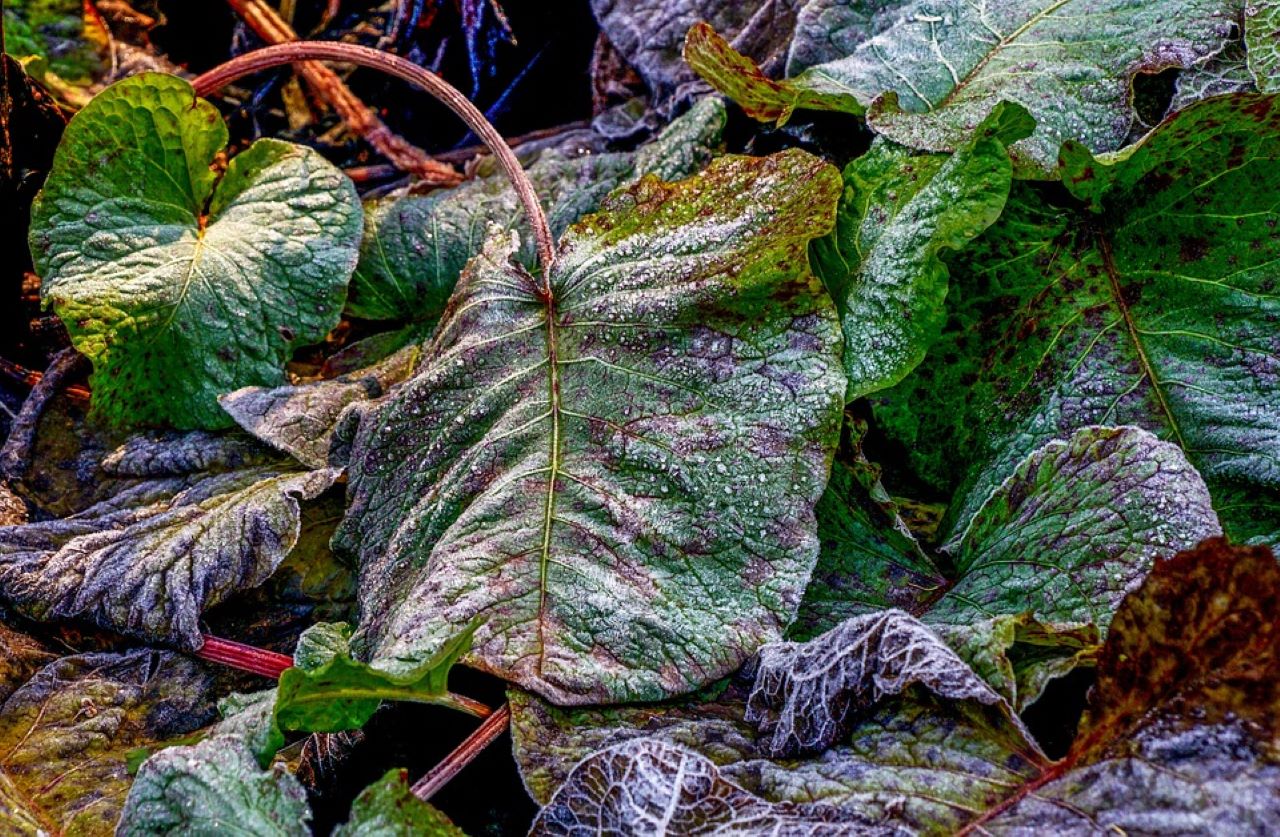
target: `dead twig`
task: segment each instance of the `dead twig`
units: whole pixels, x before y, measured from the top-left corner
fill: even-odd
[[[46,371],[35,383],[30,393],[13,421],[9,436],[0,450],[0,476],[10,480],[19,480],[26,474],[39,421],[49,403],[62,387],[67,379],[81,370],[87,359],[73,348],[69,347],[57,353]]]
[[[412,793],[423,801],[427,801],[508,729],[510,721],[510,711],[509,704],[504,704],[481,723],[479,727],[456,748],[417,782],[411,788]]]
[[[455,185],[463,180],[461,174],[447,164],[437,161],[393,131],[366,105],[357,97],[334,71],[317,61],[299,61],[294,68],[317,96],[328,103],[352,130],[367,141],[398,168],[416,175],[425,183],[443,186]],[[298,43],[298,36],[276,11],[261,0],[226,0],[234,11],[241,16],[259,37],[271,44]]]

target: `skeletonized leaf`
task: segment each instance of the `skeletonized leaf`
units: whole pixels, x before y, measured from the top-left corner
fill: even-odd
[[[227,427],[232,422],[217,404],[217,397],[245,385],[283,384],[285,363],[295,347],[318,341],[336,324],[357,253],[362,217],[353,184],[314,150],[275,140],[262,140],[235,156],[220,179],[210,165],[227,142],[227,131],[213,105],[195,98],[190,84],[179,77],[150,73],[120,81],[95,97],[70,121],[41,194],[33,204],[30,242],[45,305],[52,306],[67,327],[74,345],[93,362],[93,409],[114,425],[167,423],[183,429]]]
[[[344,427],[357,425],[360,412],[371,402],[383,397],[391,387],[409,376],[419,353],[416,347],[406,347],[371,367],[332,379],[267,389],[258,387],[244,388],[220,397],[219,403],[243,429],[258,439],[291,455],[308,468],[342,467],[349,452]]]
[[[1000,100],[1023,105],[1037,121],[1036,133],[1010,148],[1020,173],[1041,176],[1052,173],[1061,142],[1077,138],[1095,153],[1114,150],[1125,142],[1135,118],[1130,101],[1130,81],[1136,73],[1190,67],[1218,53],[1229,39],[1238,10],[1231,0],[1195,0],[1164,5],[1135,0],[1002,0],[976,4],[962,0],[901,0],[878,13],[892,22],[878,24],[873,32],[850,30],[863,36],[840,58],[813,66],[791,79],[774,83],[744,67],[744,59],[706,26],[691,29],[685,57],[703,77],[759,119],[785,121],[797,107],[864,113],[873,130],[908,147],[931,151],[951,151],[961,146]]]
[[[433,325],[443,311],[465,264],[479,252],[493,225],[507,231],[527,229],[527,221],[509,180],[498,170],[454,188],[426,195],[383,199],[369,205],[359,264],[353,277],[347,312],[366,319],[412,320]],[[723,130],[726,117],[724,105],[715,97],[704,98],[652,142],[634,152],[598,153],[572,158],[550,151],[544,152],[526,171],[546,209],[552,234],[559,235],[585,214],[595,211],[611,190],[650,173],[672,180],[692,174],[708,162]],[[520,261],[527,266],[535,264],[531,240],[521,249]]]
[[[1099,212],[1058,205],[1029,189],[1016,188],[1000,220],[952,262],[952,284],[960,295],[947,331],[918,372],[876,404],[881,425],[907,446],[920,475],[945,487],[965,480],[967,497],[956,519],[962,520],[1036,445],[1097,422],[1139,425],[1180,446],[1214,492],[1236,488],[1253,495],[1280,490],[1280,333],[1273,326],[1280,313],[1274,264],[1280,251],[1273,158],[1280,155],[1280,109],[1271,95],[1239,94],[1206,100],[1172,117],[1113,165],[1102,164],[1074,143],[1064,147],[1064,177],[1068,189]]]
[[[713,762],[693,751],[656,739],[640,739],[624,742],[594,755],[577,765],[531,826],[531,835],[571,835],[575,837],[604,833],[675,834],[751,833],[825,835],[893,835],[901,832],[847,812],[820,805],[798,806],[772,804],[751,794],[724,778]]]
[[[0,831],[9,834],[110,834],[132,780],[128,766],[131,751],[185,735],[210,720],[213,706],[208,694],[211,678],[196,662],[175,654],[141,649],[122,654],[88,654],[63,658],[49,664],[7,698],[0,709]]]
[[[817,551],[812,509],[822,491],[838,430],[844,388],[834,307],[807,265],[806,243],[830,228],[839,185],[836,170],[803,152],[789,151],[763,158],[722,157],[697,176],[671,185],[649,178],[610,197],[601,212],[572,228],[562,241],[545,296],[539,281],[510,261],[514,244],[495,238],[469,267],[416,376],[362,421],[351,462],[351,509],[334,542],[361,557],[362,626],[356,640],[377,669],[406,677],[481,614],[470,662],[563,702],[652,699],[696,688],[731,671],[792,619]]]
[[[924,624],[898,609],[853,618],[807,643],[783,642],[766,644],[759,652],[753,689],[748,699],[745,720],[756,725],[765,739],[761,746],[770,757],[783,758],[825,750],[848,730],[854,708],[872,705],[886,695],[898,695],[917,683],[948,700],[969,700],[1008,708],[1004,700]],[[1018,725],[1017,717],[1009,708],[1010,721]]]
[[[1280,3],[1275,0],[1249,0],[1245,9],[1244,39],[1247,51],[1249,69],[1259,89],[1264,92],[1275,93],[1280,92]]]
[[[1013,175],[1005,145],[1028,135],[1034,126],[1024,109],[1001,102],[979,128],[973,139],[949,156],[919,154],[878,139],[868,153],[852,161],[843,172],[845,187],[838,210],[835,231],[812,245],[814,268],[836,300],[845,337],[845,365],[849,380],[846,398],[850,401],[899,382],[918,365],[945,325],[948,272],[940,257],[945,249],[958,250],[1000,217]]]
[[[465,837],[464,832],[456,826],[438,809],[414,796],[410,790],[405,770],[393,769],[367,788],[353,801],[349,820],[332,831],[333,837]]]
[[[242,740],[234,736],[214,736],[192,746],[170,747],[150,757],[141,767],[126,800],[116,832],[121,837],[179,834],[215,837],[233,832],[259,837],[309,836],[308,823],[311,817],[304,790],[294,777],[282,768],[261,769]]]
[[[235,441],[226,448],[198,433],[194,438],[134,440],[109,457],[104,465],[117,473],[146,475],[105,501],[65,519],[0,528],[0,596],[38,619],[83,618],[114,631],[195,649],[202,645],[199,623],[202,611],[237,591],[259,585],[268,578],[297,542],[300,528],[300,501],[314,498],[332,485],[339,472],[330,469],[302,472],[278,464],[254,465],[228,470],[195,471],[212,462],[240,461]]]

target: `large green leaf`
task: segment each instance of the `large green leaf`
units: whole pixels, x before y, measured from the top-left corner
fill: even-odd
[[[114,495],[82,512],[63,519],[0,528],[0,596],[39,619],[82,618],[115,631],[195,649],[201,646],[201,613],[237,591],[258,586],[270,576],[297,542],[300,529],[300,501],[317,497],[337,480],[337,470],[300,471],[285,462],[244,459],[244,442],[197,432],[183,436],[137,437],[110,456],[104,466],[113,475],[130,477]]]
[[[500,170],[493,170],[456,188],[423,196],[388,198],[369,204],[359,263],[353,278],[346,311],[356,316],[371,319],[413,320],[432,325],[441,314],[467,261],[479,252],[492,224],[506,230],[524,229],[528,221],[509,181]],[[545,207],[553,234],[558,235],[584,215],[597,209],[605,196],[619,186],[650,173],[668,180],[688,176],[706,164],[720,137],[726,118],[724,105],[715,97],[706,97],[668,127],[657,139],[635,152],[588,154],[574,158],[552,151],[544,152],[526,171]],[[534,264],[532,241],[521,250],[521,260],[527,267]]]
[[[171,747],[152,756],[143,764],[128,795],[115,833],[123,837],[150,837],[154,835],[194,835],[216,837],[230,833],[268,837],[307,837],[311,815],[303,788],[293,776],[280,767],[261,769],[241,739],[225,735],[208,738],[196,745]]]
[[[362,621],[356,640],[374,666],[396,674],[413,671],[480,614],[483,618],[469,661],[563,702],[656,698],[693,689],[736,668],[759,644],[776,636],[794,614],[817,552],[812,511],[825,483],[838,431],[844,387],[835,308],[806,264],[807,241],[831,229],[839,184],[837,171],[804,152],[790,151],[764,158],[721,157],[700,175],[671,185],[649,178],[608,198],[602,211],[571,229],[562,240],[545,295],[541,281],[510,261],[516,245],[498,237],[471,263],[415,377],[362,422],[351,462],[350,511],[334,542],[361,557]]]
[[[110,833],[132,780],[128,766],[132,750],[186,735],[211,719],[213,704],[208,693],[212,678],[197,662],[175,654],[141,649],[122,654],[88,654],[63,658],[46,666],[5,700],[0,710],[0,833],[19,835],[53,834],[90,835]]]
[[[211,165],[227,141],[227,131],[213,105],[196,98],[188,81],[151,72],[127,79],[100,93],[70,121],[47,182],[33,206],[30,242],[45,304],[52,306],[69,330],[74,345],[93,361],[93,409],[114,424],[167,423],[182,428],[218,428],[232,423],[216,402],[219,395],[246,385],[283,384],[283,366],[295,347],[320,340],[337,321],[357,253],[362,219],[353,185],[312,149],[265,139],[235,156],[220,178]]]
[[[1207,100],[1171,118],[1119,161],[1105,166],[1074,143],[1063,148],[1066,185],[1097,211],[1055,204],[1031,187],[1016,189],[1000,220],[952,263],[952,284],[957,299],[947,331],[914,376],[887,393],[877,409],[882,425],[906,444],[919,473],[946,488],[967,478],[966,498],[956,504],[956,519],[963,522],[1022,457],[1044,441],[1097,422],[1139,425],[1180,446],[1215,492],[1234,487],[1256,494],[1280,490],[1280,350],[1278,274],[1280,211],[1275,203],[1280,152],[1280,109],[1269,95],[1241,94]]]
[[[685,58],[711,83],[759,119],[785,121],[797,107],[864,113],[872,129],[902,144],[922,150],[947,151],[960,147],[1001,99],[1024,105],[1037,120],[1036,134],[1010,148],[1021,173],[1040,177],[1052,172],[1061,142],[1076,138],[1095,152],[1113,151],[1125,142],[1135,118],[1130,101],[1133,75],[1192,66],[1219,52],[1227,43],[1239,9],[1233,0],[1193,0],[1173,3],[1138,0],[994,0],[978,4],[965,0],[902,0],[878,11],[883,21],[872,30],[852,27],[841,34],[862,37],[846,42],[846,53],[780,83],[767,80],[706,26],[691,29]]]
[[[1005,145],[1028,135],[1034,126],[1024,109],[1002,103],[996,107],[971,140],[951,156],[920,154],[879,139],[866,154],[852,161],[843,172],[845,187],[833,233],[812,246],[814,268],[837,301],[845,339],[845,366],[850,380],[846,397],[850,401],[897,383],[918,365],[945,325],[948,272],[940,258],[944,249],[959,249],[997,219],[1008,195],[1012,172]]]

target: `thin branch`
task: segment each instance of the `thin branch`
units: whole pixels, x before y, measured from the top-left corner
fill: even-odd
[[[544,213],[532,184],[511,149],[478,109],[454,87],[432,72],[398,56],[358,45],[338,42],[302,41],[267,47],[243,54],[197,77],[193,82],[197,96],[208,96],[231,82],[248,75],[285,64],[319,60],[346,62],[381,71],[411,83],[429,93],[452,110],[492,152],[511,182],[534,230],[538,256],[543,275],[542,293],[550,300],[550,272],[554,256],[554,242]]]
[[[393,131],[366,105],[357,97],[335,72],[316,60],[298,63],[295,69],[317,95],[331,106],[349,127],[400,169],[414,174],[429,184],[447,186],[461,182],[462,176],[450,166],[434,159]],[[240,15],[259,37],[271,44],[298,42],[299,38],[287,22],[273,9],[261,0],[226,0],[235,12]]]
[[[456,748],[417,782],[411,788],[412,793],[423,801],[427,801],[450,781],[492,743],[507,730],[510,720],[510,711],[509,704],[504,704],[481,723],[479,727]]]
[[[83,368],[87,359],[73,348],[68,347],[56,354],[47,371],[36,380],[31,391],[12,423],[9,435],[0,451],[0,476],[15,481],[22,479],[27,472],[39,422],[48,404],[64,385],[67,379]]]

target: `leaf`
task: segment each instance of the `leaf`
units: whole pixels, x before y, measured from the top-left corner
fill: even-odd
[[[393,769],[363,791],[352,803],[350,819],[332,831],[333,837],[410,837],[417,835],[425,837],[465,837],[464,832],[456,826],[438,809],[414,796],[410,790],[405,770]]]
[[[0,713],[0,830],[7,834],[109,834],[132,780],[128,769],[129,755],[137,747],[150,747],[190,732],[209,720],[213,708],[208,696],[210,677],[196,662],[172,653],[141,649],[122,654],[89,654],[65,657],[47,665],[5,700]]]
[[[721,39],[701,26],[690,31],[685,57],[702,76],[758,119],[784,122],[797,107],[863,114],[874,131],[908,147],[929,151],[952,151],[962,146],[1000,100],[1022,104],[1036,120],[1037,132],[1010,148],[1019,175],[1041,177],[1052,174],[1061,142],[1077,138],[1093,152],[1113,151],[1124,143],[1135,117],[1130,102],[1130,82],[1136,73],[1194,66],[1222,50],[1231,33],[1238,7],[1227,0],[1196,0],[1164,6],[1130,0],[1002,0],[982,5],[956,0],[901,0],[879,14],[892,20],[851,45],[843,57],[813,66],[791,79],[770,86],[754,75]]]
[[[901,529],[892,509],[873,504],[866,476],[838,468],[817,510],[823,546],[792,637],[811,638],[851,618],[898,607],[923,620],[1015,707],[1022,708],[1039,696],[1048,673],[1089,659],[1095,631],[1103,634],[1124,594],[1146,574],[1156,556],[1171,554],[1221,532],[1203,481],[1178,448],[1136,428],[1085,427],[1066,440],[1053,440],[1027,456],[943,547],[943,555],[931,559]],[[1010,656],[1027,651],[1030,644],[1041,650],[1017,667]]]
[[[164,834],[221,835],[232,829],[245,835],[310,835],[308,825],[311,815],[303,789],[294,777],[281,768],[261,769],[241,739],[233,736],[215,736],[192,746],[171,747],[149,758],[140,769],[126,801],[116,832],[121,837]]]
[[[290,455],[307,468],[343,467],[349,454],[348,446],[360,413],[372,402],[386,395],[389,389],[409,376],[420,352],[416,347],[407,347],[369,368],[330,379],[273,388],[247,387],[220,397],[219,402],[241,428],[258,439]]]
[[[959,250],[999,217],[1013,176],[1005,144],[1029,135],[1034,126],[1024,109],[1002,103],[996,107],[971,140],[950,157],[918,154],[878,139],[867,154],[854,160],[844,170],[845,189],[838,211],[835,231],[812,245],[814,268],[836,300],[845,337],[845,366],[850,380],[845,399],[850,401],[897,383],[918,365],[946,322],[947,269],[939,257],[944,249]]]
[[[38,670],[58,657],[45,643],[16,630],[0,621],[0,702],[6,699]]]
[[[763,737],[762,748],[772,758],[784,758],[826,750],[847,732],[850,713],[858,706],[872,705],[886,695],[897,695],[918,684],[949,700],[970,700],[1006,708],[1011,722],[1018,727],[1021,723],[1002,697],[923,624],[901,610],[890,610],[851,619],[807,643],[783,642],[765,644],[760,650],[755,670],[755,682],[747,703],[745,721],[756,725]]]
[[[479,615],[484,619],[468,662],[563,702],[646,699],[688,691],[730,672],[791,619],[816,555],[812,508],[822,491],[837,435],[844,388],[834,307],[806,266],[807,240],[830,229],[839,184],[835,170],[803,152],[790,151],[764,158],[721,157],[702,174],[672,185],[649,178],[608,198],[603,209],[566,233],[549,278],[550,300],[530,275],[508,261],[515,245],[495,238],[468,269],[416,376],[362,421],[352,458],[349,513],[334,544],[361,557],[362,625],[355,641],[376,669],[406,677]]]
[[[654,739],[636,739],[595,754],[578,765],[533,823],[531,835],[574,835],[586,833],[652,833],[656,834],[775,833],[886,835],[901,833],[853,814],[818,805],[800,807],[770,804],[726,780],[711,761],[689,750]]]
[[[368,319],[412,320],[433,325],[443,311],[464,266],[479,252],[492,224],[506,231],[527,229],[525,215],[507,177],[497,170],[452,189],[427,195],[383,199],[369,204],[359,264],[353,278],[347,309],[352,315]],[[670,180],[692,174],[707,163],[727,120],[723,103],[711,96],[697,103],[689,113],[675,121],[653,142],[634,152],[590,154],[574,158],[547,150],[526,171],[544,205],[553,234],[559,235],[585,214],[595,211],[607,194],[619,186],[651,173]],[[520,251],[520,261],[529,268],[535,263],[531,240]]]
[[[1248,67],[1260,91],[1270,93],[1280,92],[1280,3],[1275,0],[1250,0],[1245,9],[1244,38],[1248,56]]]
[[[148,73],[121,81],[96,96],[68,125],[46,184],[33,206],[30,242],[45,305],[57,311],[77,348],[93,361],[93,411],[114,425],[169,424],[182,429],[227,427],[231,420],[217,405],[217,396],[246,385],[276,385],[284,382],[283,366],[296,347],[319,341],[338,320],[347,282],[354,267],[361,226],[360,208],[351,182],[313,150],[274,140],[261,140],[234,157],[220,178],[210,166],[227,141],[227,132],[215,107],[195,97],[189,83],[177,77]]]
[[[1031,188],[1016,188],[1000,220],[952,262],[952,286],[958,293],[947,332],[915,374],[877,403],[877,419],[892,437],[908,445],[915,469],[940,487],[964,481],[959,521],[1035,446],[1093,423],[1138,424],[1180,447],[1216,493],[1233,486],[1257,494],[1280,488],[1280,365],[1280,338],[1271,323],[1280,313],[1272,264],[1280,253],[1271,159],[1280,154],[1280,110],[1270,96],[1239,94],[1204,101],[1174,116],[1113,165],[1101,164],[1074,143],[1064,147],[1064,173],[1068,189],[1099,212],[1049,202]]]
[[[112,71],[109,45],[99,36],[107,34],[93,9],[86,10],[82,0],[25,0],[25,2],[5,4],[3,12],[4,48],[7,54],[22,60],[33,74],[65,95],[76,105],[84,105],[91,95],[88,89],[95,86]]]
[[[846,0],[807,0],[800,9],[787,60],[786,72],[787,76],[796,76],[810,67],[842,58],[854,51],[857,45],[893,25],[895,19],[891,13],[900,0],[861,0],[857,3]]]
[[[1280,691],[1274,672],[1280,646],[1280,565],[1266,549],[1231,548],[1217,538],[1157,565],[1148,580],[1121,604],[1104,650],[1086,722],[1067,756],[1056,763],[1039,758],[1011,724],[974,702],[951,703],[923,693],[887,701],[837,745],[812,758],[776,761],[760,757],[743,722],[743,708],[734,694],[641,707],[561,709],[513,691],[511,697],[517,757],[539,797],[555,784],[577,748],[647,736],[698,749],[719,764],[719,775],[770,802],[819,802],[924,833],[943,834],[964,830],[1001,833],[1049,828],[1056,833],[1092,833],[1100,829],[1158,833],[1265,832],[1279,810],[1280,771],[1273,758]],[[618,776],[615,797],[624,799],[634,785]]]
[[[193,651],[201,646],[200,613],[239,590],[257,586],[268,578],[297,542],[300,525],[300,501],[314,498],[331,486],[339,473],[331,469],[303,472],[277,464],[249,465],[221,471],[219,462],[238,462],[240,451],[234,442],[226,446],[199,433],[176,439],[137,438],[109,457],[106,466],[118,474],[144,477],[87,510],[64,519],[0,528],[0,595],[37,619],[80,618],[124,634],[165,641]]]
[[[1213,96],[1245,92],[1257,92],[1257,87],[1247,67],[1245,50],[1242,41],[1233,41],[1222,52],[1205,62],[1181,72],[1175,82],[1174,93],[1168,109],[1171,114],[1190,106],[1200,100]]]
[[[696,78],[681,58],[681,44],[690,26],[701,20],[709,21],[734,42],[736,47],[758,61],[779,69],[796,19],[796,8],[802,4],[793,0],[693,0],[675,5],[659,0],[592,0],[591,6],[602,33],[630,67],[635,68],[651,92],[651,100],[659,111],[668,115],[700,88]]]

